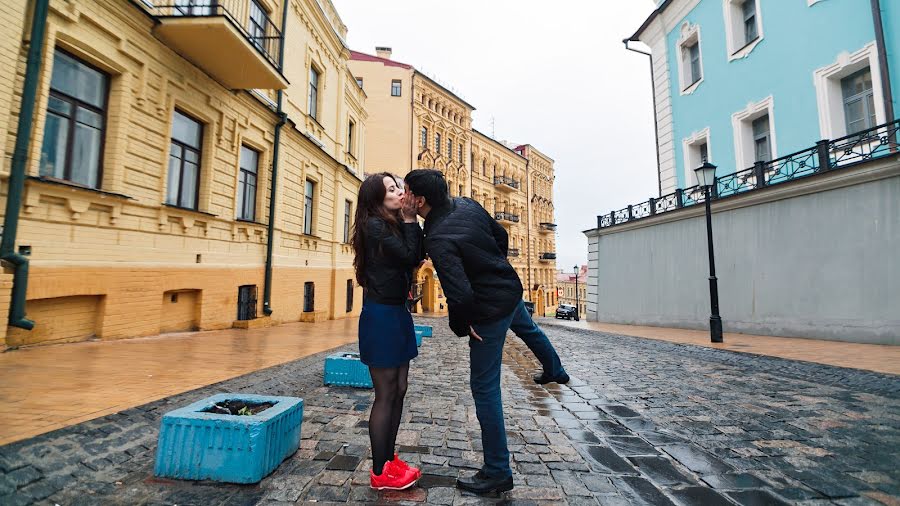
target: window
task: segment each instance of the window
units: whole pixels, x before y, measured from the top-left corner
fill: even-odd
[[[237,218],[251,221],[255,220],[256,194],[257,188],[258,166],[259,153],[252,149],[242,145],[240,151],[240,161],[237,209],[238,211]]]
[[[458,196],[463,197],[464,195],[464,185],[462,184],[460,184],[458,188],[459,188],[459,191]]]
[[[866,68],[841,80],[846,129],[848,135],[856,133],[876,126],[876,114],[871,70]]]
[[[440,154],[441,144],[441,134],[436,132],[435,137],[435,154],[438,155]]]
[[[709,160],[708,153],[708,145],[705,141],[698,148],[700,160],[700,165],[706,164]]]
[[[343,241],[346,245],[350,243],[350,232],[352,204],[350,200],[345,200],[344,219],[344,228]]]
[[[452,139],[448,139],[447,142],[447,155],[448,159],[452,160],[453,159],[452,155],[453,153],[452,146],[453,148],[453,143]]]
[[[346,312],[352,312],[353,308],[354,292],[353,280],[348,278],[346,286]]]
[[[237,315],[237,320],[252,320],[256,318],[257,294],[257,285],[244,285],[239,287]]]
[[[769,117],[766,115],[757,119],[752,122],[752,129],[754,144],[755,162],[767,162],[772,160],[771,142],[770,140]]]
[[[427,146],[427,140],[428,130],[426,127],[422,127],[421,132],[421,142],[422,148],[426,148]]]
[[[312,180],[306,180],[305,184],[304,207],[304,226],[303,233],[307,235],[313,235],[314,196],[315,184]]]
[[[391,87],[391,96],[396,97],[400,97],[401,95],[401,80],[392,80]]]
[[[355,155],[354,143],[355,123],[351,118],[348,122],[347,147],[347,152],[352,155]]]
[[[101,164],[104,135],[108,85],[108,76],[61,51],[55,50],[49,96],[40,161],[40,175],[71,181],[92,188],[99,188],[101,181]]]
[[[703,79],[702,56],[699,26],[685,22],[682,26],[681,31],[681,36],[678,41],[677,46],[680,52],[681,63],[679,66],[679,75],[682,95],[693,93]]]
[[[320,74],[313,66],[310,66],[309,87],[309,114],[313,119],[317,119],[318,107],[318,90]]]
[[[166,200],[168,204],[191,209],[197,209],[197,203],[199,188],[200,172],[201,144],[203,132],[203,124],[175,109],[173,117],[168,174],[168,184]]]
[[[363,89],[363,83],[364,81],[362,77],[355,77],[356,81],[359,88]]]
[[[303,312],[313,312],[315,307],[314,301],[315,291],[314,282],[304,282],[304,291]]]
[[[746,57],[750,54],[763,37],[762,24],[759,8],[759,0],[724,0],[725,25],[728,61]]]
[[[208,16],[214,14],[215,4],[215,0],[175,0],[172,15],[181,16]]]
[[[268,22],[267,14],[263,7],[259,4],[257,0],[250,0],[250,11],[248,27],[248,33],[250,41],[259,49],[265,52],[267,51],[266,45],[268,40],[266,37],[266,30]]]
[[[461,142],[459,143],[458,144],[458,159],[461,163],[463,160],[463,143]]]
[[[745,0],[741,6],[744,31],[744,45],[748,44],[753,41],[758,37],[756,14],[756,0]]]
[[[486,159],[482,159],[482,174],[485,176],[487,176],[487,172]]]

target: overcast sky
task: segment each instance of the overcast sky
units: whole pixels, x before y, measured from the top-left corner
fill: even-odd
[[[596,216],[658,195],[650,77],[648,57],[625,50],[621,40],[635,32],[655,7],[653,0],[458,0],[451,3],[426,0],[332,0],[348,30],[348,43],[355,50],[373,54],[375,46],[393,47],[392,59],[410,64],[442,83],[478,109],[473,114],[475,128],[500,140],[531,144],[555,160],[554,200],[556,213],[558,266],[568,271],[587,260],[587,242],[582,230],[596,227]]]

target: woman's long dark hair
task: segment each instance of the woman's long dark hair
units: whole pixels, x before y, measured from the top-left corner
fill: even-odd
[[[368,221],[374,217],[382,218],[392,232],[399,235],[400,212],[387,210],[383,205],[386,192],[383,178],[388,177],[393,179],[398,187],[400,186],[395,175],[386,172],[369,175],[362,183],[359,192],[351,240],[351,244],[355,255],[353,263],[357,282],[360,286],[365,287],[366,256],[367,232]]]

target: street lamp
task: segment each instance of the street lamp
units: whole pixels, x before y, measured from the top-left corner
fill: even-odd
[[[708,162],[704,162],[701,166],[695,169],[695,172],[699,183],[704,190],[708,248],[709,268],[710,272],[709,277],[710,299],[711,306],[710,327],[710,332],[711,342],[715,343],[719,343],[723,342],[722,322],[719,312],[717,281],[715,270],[712,227],[711,222],[711,189],[715,182],[715,178],[716,166]]]
[[[578,281],[579,269],[577,264],[574,268],[575,272],[575,296],[576,300],[575,311],[575,318],[574,316],[575,321],[580,321],[579,316],[579,309],[580,305],[579,302]]]

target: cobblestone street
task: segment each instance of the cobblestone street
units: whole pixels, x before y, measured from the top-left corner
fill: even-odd
[[[568,386],[535,386],[530,377],[537,369],[531,354],[514,336],[507,340],[502,384],[516,489],[502,497],[486,499],[463,494],[454,488],[454,479],[480,468],[480,436],[468,384],[466,341],[451,335],[444,320],[426,320],[434,326],[434,337],[426,338],[411,368],[410,388],[399,439],[401,456],[424,471],[419,486],[404,492],[379,493],[369,489],[367,417],[372,391],[322,386],[323,353],[117,413],[0,448],[0,504],[146,504],[209,505],[334,503],[527,504],[828,504],[900,504],[900,377],[687,345],[544,325],[573,379]],[[243,486],[159,479],[152,472],[160,419],[164,413],[220,391],[300,396],[305,402],[301,449],[258,485]]]

